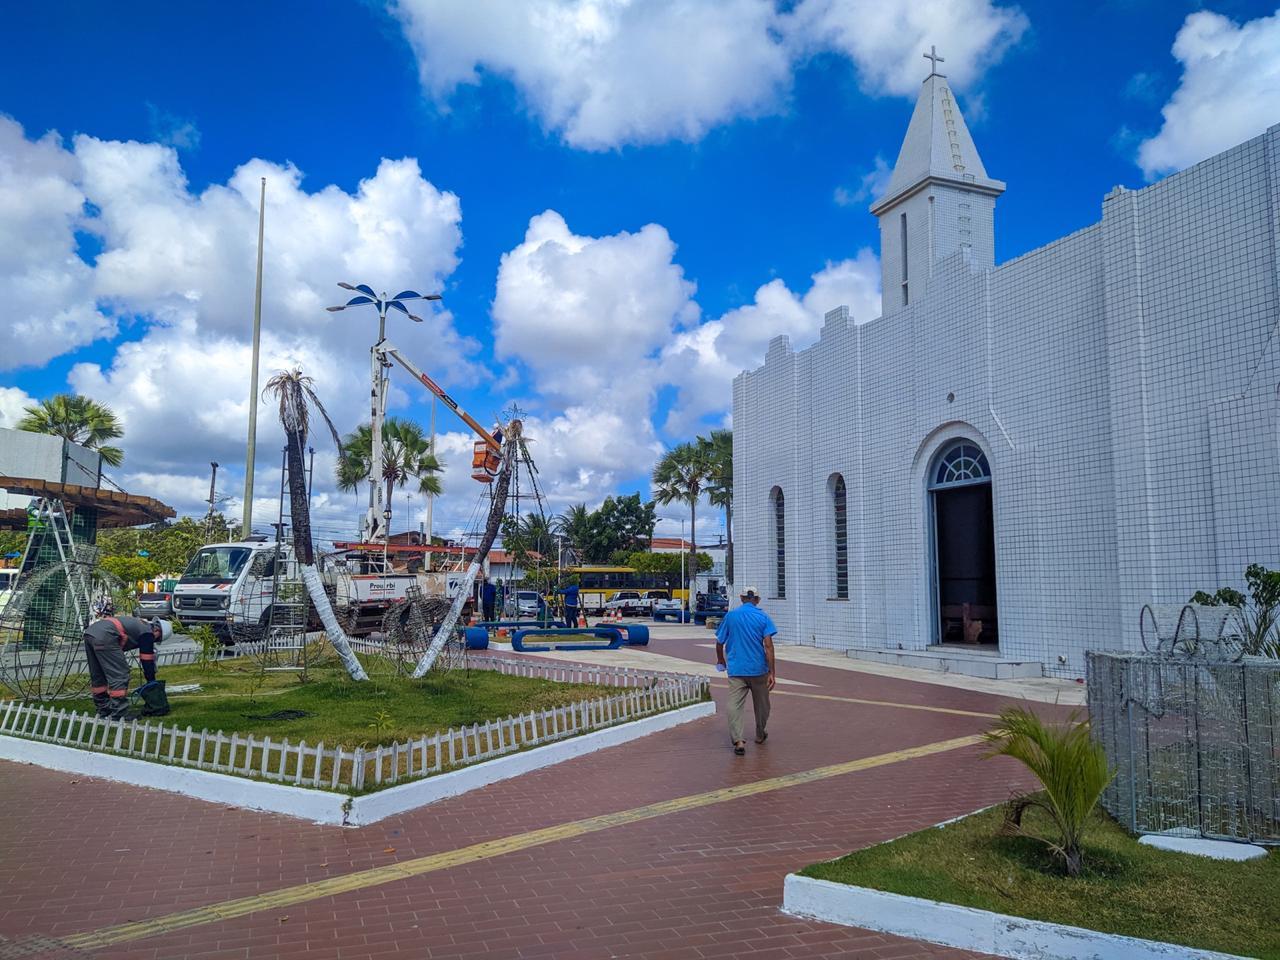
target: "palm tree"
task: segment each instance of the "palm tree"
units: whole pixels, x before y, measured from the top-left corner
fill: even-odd
[[[123,462],[123,450],[114,446],[103,446],[104,442],[122,437],[123,432],[118,419],[111,409],[84,396],[63,393],[53,396],[25,409],[25,415],[16,426],[19,430],[57,436],[97,451],[105,463],[117,467]]]
[[[368,676],[352,651],[348,637],[338,622],[315,565],[304,454],[306,448],[312,407],[321,416],[336,445],[340,446],[339,437],[323,405],[313,389],[313,379],[296,369],[279,372],[267,382],[262,394],[273,396],[278,402],[280,420],[286,436],[286,461],[289,484],[290,507],[294,537],[294,548],[304,584],[331,641],[353,680],[367,680]]]
[[[711,473],[711,463],[704,446],[697,442],[679,444],[666,453],[653,468],[652,478],[655,500],[666,505],[678,501],[689,504],[691,515],[689,544],[690,560],[686,567],[689,576],[688,601],[691,609],[696,593],[696,506]]]
[[[431,448],[431,442],[417,423],[393,417],[385,420],[383,427],[383,454],[380,475],[386,486],[386,504],[392,503],[392,492],[395,487],[403,488],[411,478],[418,481],[418,492],[439,496],[443,490],[439,477],[442,467]],[[356,490],[369,479],[372,451],[372,432],[370,424],[363,424],[341,441],[337,469],[337,486],[343,490]]]
[[[1082,839],[1097,802],[1115,774],[1109,767],[1103,747],[1091,737],[1088,723],[1074,713],[1061,724],[1047,724],[1033,712],[1021,707],[1010,707],[1002,711],[996,723],[983,737],[993,748],[988,756],[1009,756],[1023,763],[1042,783],[1043,793],[1026,794],[1013,798],[1006,812],[1005,830],[1010,833],[1033,836],[1022,828],[1022,815],[1028,808],[1037,807],[1047,813],[1059,834],[1057,841],[1037,836],[1063,863],[1068,876],[1079,876],[1083,865]]]
[[[553,527],[566,541],[566,547],[576,556],[583,556],[590,538],[593,524],[591,512],[585,503],[570,506],[565,512],[555,519]]]
[[[725,515],[726,545],[726,579],[731,585],[734,581],[732,515],[733,501],[733,436],[731,430],[712,430],[709,438],[699,438],[710,461],[711,469],[706,487],[711,505],[723,508]]]

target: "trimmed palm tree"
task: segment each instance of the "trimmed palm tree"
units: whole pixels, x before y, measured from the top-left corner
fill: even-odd
[[[84,396],[63,393],[43,400],[36,405],[25,408],[25,416],[17,423],[17,429],[29,432],[58,436],[98,452],[106,464],[117,467],[123,463],[123,451],[118,447],[105,445],[107,441],[116,439],[124,435],[119,420],[111,409]]]
[[[727,583],[734,584],[732,512],[733,506],[733,436],[731,430],[712,430],[709,438],[700,438],[711,464],[710,473],[706,486],[710,503],[725,510],[726,558],[725,571]]]
[[[664,505],[679,501],[689,505],[691,515],[689,545],[689,561],[686,566],[688,573],[688,604],[691,610],[696,594],[696,508],[711,472],[711,464],[705,446],[697,441],[678,445],[664,454],[653,469],[652,478],[655,499]]]
[[[439,477],[442,466],[433,453],[430,440],[417,423],[393,417],[385,420],[383,427],[383,462],[378,474],[385,484],[386,503],[391,504],[394,487],[403,488],[411,480],[417,480],[417,490],[424,494],[439,495],[443,492]],[[369,480],[372,452],[372,425],[363,424],[341,441],[337,469],[337,486],[343,490],[356,490]]]
[[[314,391],[312,378],[295,369],[278,373],[266,383],[263,397],[272,396],[278,403],[280,420],[286,436],[286,462],[295,553],[303,581],[329,638],[353,680],[367,680],[368,676],[351,649],[350,639],[339,624],[315,565],[304,454],[306,449],[312,409],[319,414],[337,446],[341,446],[339,437],[322,403]]]
[[[1095,806],[1114,776],[1101,746],[1092,739],[1087,722],[1082,721],[1074,713],[1062,724],[1048,724],[1032,711],[1019,707],[1010,707],[1001,712],[996,723],[983,737],[993,748],[988,756],[1009,756],[1024,764],[1042,783],[1042,792],[1017,796],[1010,804],[1006,813],[1005,831],[1041,840],[1062,861],[1068,876],[1079,876],[1083,863],[1082,840]],[[1059,835],[1056,840],[1036,836],[1022,829],[1022,815],[1032,806],[1041,809],[1050,817]]]

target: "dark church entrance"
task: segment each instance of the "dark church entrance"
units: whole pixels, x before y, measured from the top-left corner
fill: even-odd
[[[985,456],[976,445],[962,440],[944,449],[930,475],[934,538],[935,581],[937,601],[937,643],[995,647],[998,643],[994,519],[990,470]]]

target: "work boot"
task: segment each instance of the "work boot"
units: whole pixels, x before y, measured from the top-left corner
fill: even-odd
[[[111,698],[105,693],[94,693],[92,697],[96,712],[98,717],[104,717],[108,715],[111,701]]]
[[[129,703],[127,697],[112,697],[108,706],[105,712],[101,715],[109,721],[121,721],[129,718]]]

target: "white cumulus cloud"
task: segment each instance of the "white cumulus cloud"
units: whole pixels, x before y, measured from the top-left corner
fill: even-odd
[[[826,312],[842,305],[849,307],[854,322],[865,322],[880,316],[879,261],[871,250],[863,248],[855,258],[829,264],[812,276],[810,288],[801,296],[777,278],[757,289],[753,302],[676,336],[663,352],[663,380],[679,387],[679,400],[669,413],[665,429],[683,433],[695,428],[701,418],[728,411],[732,379],[740,372],[762,364],[769,340],[778,335],[788,335],[794,349],[803,349],[817,339]]]
[[[25,414],[25,408],[36,403],[35,399],[18,387],[0,387],[0,427],[7,428],[15,428],[18,422]]]
[[[443,106],[460,86],[478,84],[486,73],[504,77],[515,86],[535,118],[574,147],[595,150],[672,140],[697,141],[710,129],[742,117],[762,116],[783,109],[797,63],[813,54],[835,50],[854,62],[865,90],[875,94],[913,95],[926,71],[919,55],[931,42],[943,44],[954,83],[962,87],[973,82],[1021,36],[1028,22],[1018,8],[998,6],[990,0],[921,0],[909,4],[862,0],[802,0],[794,7],[776,0],[496,0],[481,4],[458,0],[392,0],[390,5],[416,55],[423,89]]]
[[[0,114],[0,289],[4,294],[6,321],[0,325],[0,369],[40,365],[59,354],[116,333],[116,321],[97,307],[92,268],[79,257],[76,232],[83,225],[85,197],[79,185],[81,165],[55,132],[35,140],[27,139],[19,123]]]
[[[1176,36],[1172,52],[1183,68],[1179,86],[1162,109],[1163,123],[1159,132],[1139,146],[1138,163],[1148,178],[1183,168],[1259,134],[1280,120],[1277,93],[1280,88],[1280,12],[1240,24],[1214,12],[1200,11],[1189,15]]]

